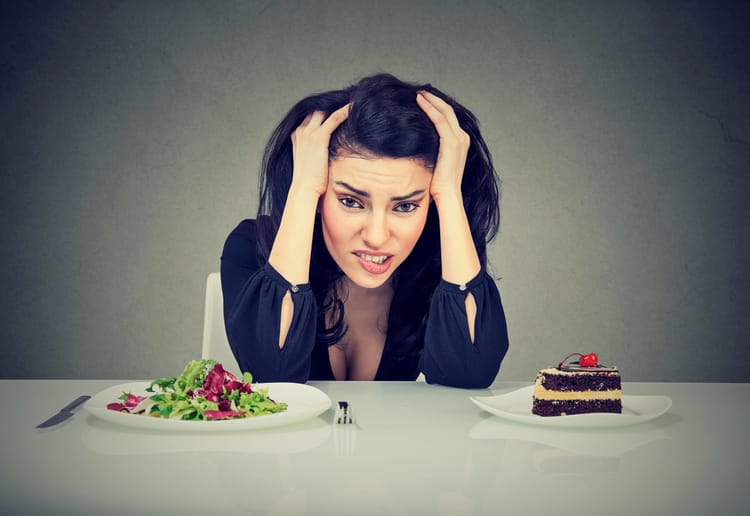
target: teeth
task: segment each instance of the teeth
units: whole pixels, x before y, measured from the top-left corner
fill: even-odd
[[[359,257],[367,261],[369,261],[376,264],[381,264],[385,262],[388,257],[386,256],[374,256],[366,254],[358,254]]]

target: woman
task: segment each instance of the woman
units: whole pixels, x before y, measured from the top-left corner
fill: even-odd
[[[313,95],[297,102],[273,133],[265,151],[262,168],[260,203],[256,220],[243,220],[226,239],[221,264],[225,322],[229,342],[242,371],[249,370],[257,381],[358,380],[415,380],[422,371],[427,382],[469,388],[486,387],[494,381],[508,346],[505,318],[496,285],[486,271],[486,244],[494,237],[499,224],[498,183],[489,153],[479,131],[475,117],[457,102],[430,85],[413,85],[384,74],[366,78],[345,89]]]

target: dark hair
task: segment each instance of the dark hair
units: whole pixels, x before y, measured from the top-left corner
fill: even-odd
[[[432,122],[416,103],[417,90],[425,90],[443,99],[454,109],[460,125],[471,139],[461,187],[464,205],[473,238],[482,266],[486,267],[486,246],[495,236],[499,226],[499,183],[488,149],[479,131],[477,119],[469,110],[431,85],[406,83],[389,74],[379,74],[364,78],[344,89],[315,94],[303,99],[294,105],[271,135],[264,153],[260,178],[260,200],[257,217],[259,263],[266,262],[282,217],[293,170],[291,135],[309,113],[316,111],[330,113],[351,102],[349,117],[332,134],[329,146],[329,160],[343,154],[370,157],[406,158],[420,159],[428,168],[434,167],[439,149],[439,137]],[[431,202],[424,230],[411,254],[393,275],[394,295],[386,347],[393,347],[397,358],[420,352],[422,345],[426,316],[432,294],[441,277],[441,266],[438,216],[435,205]],[[318,304],[318,343],[329,345],[339,341],[346,331],[343,321],[343,304],[336,294],[336,283],[342,274],[328,252],[322,237],[321,220],[316,216],[310,271],[310,283]],[[328,328],[325,314],[333,307],[336,322]]]

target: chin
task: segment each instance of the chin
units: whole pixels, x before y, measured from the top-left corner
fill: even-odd
[[[392,267],[388,270],[380,274],[374,274],[365,270],[357,263],[345,262],[346,267],[341,267],[342,263],[338,263],[340,268],[350,282],[362,288],[369,289],[376,289],[390,283],[394,273],[397,269],[400,263],[392,263]]]
[[[345,274],[351,282],[360,287],[368,289],[373,289],[381,287],[390,281],[392,274],[373,276],[375,275],[359,274]]]

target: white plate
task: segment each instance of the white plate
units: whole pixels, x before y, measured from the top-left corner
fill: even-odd
[[[291,383],[278,383],[254,384],[254,387],[267,387],[269,396],[279,402],[285,402],[288,406],[286,411],[278,413],[248,418],[238,419],[206,421],[193,421],[175,420],[125,413],[107,409],[107,404],[118,401],[119,396],[124,392],[140,395],[153,395],[145,390],[151,382],[135,382],[117,385],[103,390],[95,395],[84,404],[83,408],[96,417],[114,423],[137,428],[173,431],[218,431],[256,429],[280,426],[302,421],[316,417],[328,409],[331,404],[330,398],[317,388],[305,384]]]
[[[471,401],[479,407],[497,416],[518,422],[548,427],[587,428],[604,428],[619,427],[646,422],[655,418],[667,412],[671,406],[672,402],[671,398],[664,396],[644,396],[622,395],[622,401],[623,409],[621,414],[605,413],[596,413],[545,417],[531,414],[533,387],[532,385],[504,394],[496,396],[484,396],[470,397]]]

